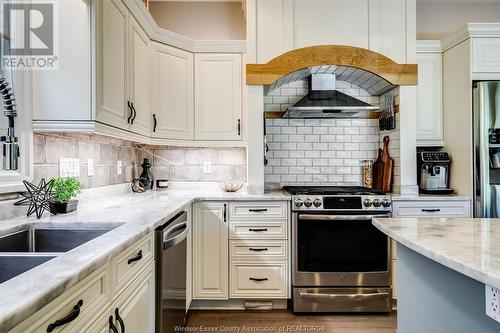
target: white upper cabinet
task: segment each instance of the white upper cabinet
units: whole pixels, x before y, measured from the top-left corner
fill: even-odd
[[[293,0],[293,36],[294,48],[299,48],[309,46],[328,44],[356,46],[368,49],[368,0],[344,0],[340,1],[320,0],[311,5],[311,0]]]
[[[188,52],[158,43],[153,43],[153,79],[151,92],[152,94],[152,137],[159,138],[186,140],[194,140],[194,111],[193,68],[193,54]]]
[[[377,52],[386,56],[398,63],[406,63],[406,42],[407,38],[406,21],[406,1],[398,0],[379,0],[375,1],[370,1],[369,10],[369,40],[370,50]]]
[[[418,76],[417,121],[417,145],[422,146],[444,146],[443,112],[442,89],[442,52],[437,52],[433,53],[417,52]]]
[[[151,61],[150,56],[150,42],[149,38],[137,22],[131,17],[130,32],[130,74],[130,101],[133,108],[133,116],[131,120],[131,128],[133,131],[143,135],[149,136],[150,126],[150,73],[151,75],[150,66]]]
[[[473,72],[480,73],[496,73],[500,72],[500,38],[474,38],[472,44],[472,68]]]
[[[101,123],[136,133],[145,136],[149,136],[150,130],[150,98],[149,94],[150,88],[150,41],[148,36],[132,16],[122,1],[118,0],[101,1],[101,32],[97,75],[98,87],[98,99],[97,120]]]
[[[112,125],[119,128],[126,129],[130,126],[128,120],[132,113],[127,106],[128,90],[128,84],[129,80],[128,75],[128,11],[121,0],[100,1],[101,9],[101,30],[99,48],[100,61],[98,64],[97,74],[99,87],[98,96],[99,103],[97,113],[97,120],[104,123]]]
[[[408,6],[408,1],[399,0],[262,0],[247,1],[247,28],[248,44],[247,51],[252,63],[266,63],[273,58],[291,50],[309,46],[322,45],[346,45],[369,49],[382,54],[399,63],[405,63],[414,59],[407,59],[407,44],[411,31],[412,21],[408,14],[411,10]]]
[[[242,139],[242,61],[241,54],[195,54],[195,140],[232,141],[238,141]]]

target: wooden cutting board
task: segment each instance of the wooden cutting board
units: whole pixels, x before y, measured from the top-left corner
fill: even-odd
[[[387,192],[392,192],[393,171],[394,165],[394,160],[390,157],[388,149],[389,141],[389,137],[385,136],[383,140],[384,145],[382,154],[383,172],[382,191]]]
[[[378,155],[376,160],[373,165],[373,187],[374,189],[382,191],[383,186],[384,164],[382,160],[382,156],[383,152],[379,147],[378,151]]]

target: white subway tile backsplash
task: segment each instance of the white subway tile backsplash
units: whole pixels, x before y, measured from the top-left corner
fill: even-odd
[[[270,150],[268,154],[269,165],[265,168],[266,182],[281,185],[343,184],[356,185],[361,185],[361,161],[367,159],[374,160],[377,156],[377,150],[382,144],[382,137],[389,134],[391,141],[389,152],[395,161],[395,185],[399,184],[400,167],[399,158],[399,124],[395,131],[385,132],[379,132],[378,119],[280,119],[266,120],[266,128],[268,136],[268,146]],[[279,110],[284,111],[307,94],[307,81],[300,79],[304,76],[297,75],[279,88],[271,91],[265,97],[266,110]],[[364,90],[352,84],[339,80],[336,89],[372,104],[383,106],[384,97],[371,96]],[[346,77],[350,75],[358,75],[356,71],[346,68],[338,77]],[[358,80],[363,82],[374,79],[371,75],[359,76]],[[318,66],[317,71],[331,70],[331,66]],[[387,93],[397,95],[398,91],[394,90]]]

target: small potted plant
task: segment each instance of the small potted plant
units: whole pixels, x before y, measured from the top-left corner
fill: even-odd
[[[55,213],[67,213],[77,210],[78,200],[74,199],[79,192],[82,186],[78,178],[74,177],[70,177],[64,178],[57,177],[53,179],[53,190],[55,194],[54,199],[50,202],[51,210]]]

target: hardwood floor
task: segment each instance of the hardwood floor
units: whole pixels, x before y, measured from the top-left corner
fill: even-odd
[[[274,310],[272,311],[192,311],[189,321],[189,331],[194,332],[259,332],[263,333],[274,332],[315,332],[338,333],[396,333],[396,312],[386,315],[337,315],[333,314],[323,315],[294,315],[291,311],[283,310]]]

